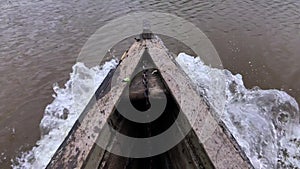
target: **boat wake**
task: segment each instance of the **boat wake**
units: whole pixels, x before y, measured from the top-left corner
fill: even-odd
[[[246,89],[243,83],[242,76],[238,74],[234,75],[228,70],[215,69],[205,65],[200,59],[182,53],[175,59],[197,87],[198,92],[203,96],[230,131],[255,168],[259,169],[264,168],[293,168],[300,167],[300,141],[299,110],[297,102],[285,92],[277,90],[262,90],[258,88]],[[42,135],[36,146],[29,152],[23,153],[21,157],[17,158],[17,164],[12,168],[44,168],[49,162],[57,149],[63,141],[66,136],[92,96],[105,77],[111,69],[116,67],[117,61],[112,59],[101,67],[97,66],[90,69],[86,67],[81,63],[76,63],[73,67],[73,71],[70,75],[70,79],[62,89],[55,83],[53,89],[55,93],[53,102],[46,107],[44,116],[40,124],[41,131]]]
[[[17,164],[12,167],[18,169],[22,168],[25,169],[31,168],[29,169],[45,168],[54,154],[66,137],[77,119],[89,101],[93,96],[96,90],[111,69],[115,68],[117,64],[116,60],[107,61],[103,66],[97,66],[92,68],[88,68],[82,63],[76,63],[72,68],[72,73],[70,73],[70,78],[62,89],[56,84],[53,85],[54,95],[53,93],[54,101],[45,108],[44,116],[40,123],[41,135],[41,139],[37,142],[35,147],[31,151],[23,153],[17,160]]]
[[[191,56],[181,53],[176,59],[179,64],[186,73],[196,85],[197,89],[220,117],[232,134],[255,168],[259,169],[280,168],[300,168],[300,126],[299,121],[300,117],[298,104],[293,98],[283,91],[275,90],[263,90],[256,87],[252,89],[246,89],[243,83],[242,76],[238,74],[234,76],[230,71],[212,68],[204,64],[199,57],[195,58]],[[223,83],[219,81],[224,79]]]

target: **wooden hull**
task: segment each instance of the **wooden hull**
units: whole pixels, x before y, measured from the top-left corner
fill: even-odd
[[[64,142],[57,151],[49,164],[46,168],[109,168],[113,169],[134,168],[196,168],[252,168],[251,164],[223,124],[215,120],[212,113],[207,105],[197,93],[191,81],[177,65],[166,49],[159,38],[141,40],[133,44],[129,50],[126,57],[120,64],[116,70],[111,72],[104,81],[96,93],[96,100],[91,100]],[[144,158],[127,158],[112,154],[100,147],[97,143],[103,134],[104,128],[108,125],[112,127],[119,132],[134,137],[149,137],[161,133],[173,123],[178,115],[179,110],[183,112],[185,117],[183,121],[179,122],[177,127],[181,129],[181,123],[190,123],[192,129],[187,134],[181,142],[166,152],[152,157]],[[149,96],[159,102],[167,97],[167,104],[165,112],[154,122],[147,124],[137,124],[124,118],[116,109],[116,105],[121,104],[129,99],[135,108],[140,110],[147,109],[147,99],[145,96],[145,87],[142,81],[144,75],[147,73]],[[114,141],[114,135],[107,135],[107,146],[113,147],[117,145]],[[204,126],[213,129],[209,138],[205,137],[202,130]],[[146,69],[140,67],[144,60],[147,61]],[[130,76],[131,82],[123,81]],[[145,74],[141,73],[145,69]],[[123,92],[127,90],[128,88],[129,92]]]

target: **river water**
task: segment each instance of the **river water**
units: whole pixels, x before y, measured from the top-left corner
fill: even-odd
[[[265,89],[273,88],[283,90],[300,101],[300,71],[299,67],[300,61],[300,1],[294,0],[281,1],[267,0],[235,1],[236,0],[186,1],[159,2],[154,0],[142,1],[116,0],[104,1],[78,0],[74,1],[30,0],[17,1],[13,0],[0,0],[0,7],[0,97],[0,168],[10,168],[12,158],[13,160],[23,152],[31,149],[40,137],[39,125],[44,113],[45,107],[53,100],[52,96],[53,92],[52,85],[57,81],[61,87],[67,80],[81,48],[89,37],[99,28],[111,20],[132,12],[144,11],[151,12],[163,12],[173,14],[188,20],[201,29],[213,43],[221,58],[224,67],[235,73],[243,74],[244,84],[249,88],[256,86]]]

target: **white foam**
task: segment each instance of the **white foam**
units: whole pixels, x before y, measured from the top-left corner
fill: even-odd
[[[283,91],[275,90],[262,90],[257,87],[253,89],[246,89],[243,83],[242,76],[238,74],[234,75],[228,70],[215,69],[205,65],[200,59],[181,53],[176,59],[179,64],[192,80],[197,87],[198,92],[204,94],[204,97],[226,125],[248,157],[255,168],[259,169],[280,168],[293,168],[300,167],[300,130],[299,119],[300,117],[298,104],[293,98]]]
[[[105,63],[102,67],[98,66],[92,68],[88,68],[82,63],[76,63],[72,68],[72,73],[70,73],[70,78],[63,88],[59,88],[58,84],[54,84],[53,89],[55,93],[53,102],[46,107],[43,119],[41,121],[40,126],[42,135],[36,146],[31,151],[23,153],[21,157],[17,158],[17,164],[12,167],[16,169],[19,168],[29,169],[45,168],[58,148],[64,140],[77,119],[91,98],[110,70],[116,67],[118,61],[112,60]]]

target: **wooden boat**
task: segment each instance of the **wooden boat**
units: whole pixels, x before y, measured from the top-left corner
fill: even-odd
[[[91,100],[63,143],[59,148],[46,168],[96,168],[103,169],[144,168],[142,169],[153,168],[179,169],[186,168],[192,169],[209,168],[218,168],[222,169],[235,168],[253,168],[249,161],[239,147],[224,125],[220,122],[216,121],[209,107],[197,93],[193,85],[188,77],[178,66],[171,55],[165,47],[160,39],[150,33],[141,35],[141,40],[136,41],[123,56],[117,69],[111,71],[107,76],[95,94],[97,100]],[[159,134],[168,128],[175,121],[179,111],[182,111],[185,119],[178,123],[176,127],[181,128],[181,123],[193,123],[191,129],[179,143],[168,151],[153,156],[141,158],[133,157],[123,157],[110,152],[97,144],[101,135],[107,137],[107,147],[114,147],[119,146],[114,141],[114,134],[103,133],[104,128],[108,125],[117,131],[133,137],[144,138]],[[135,123],[123,117],[116,108],[116,105],[128,103],[128,99],[137,110],[144,111],[149,108],[149,97],[158,102],[162,101],[167,98],[167,103],[166,108],[162,115],[153,122],[143,124]],[[201,129],[206,126],[208,130],[212,129],[210,136],[206,137]],[[143,79],[147,77],[146,89]],[[197,120],[194,123],[195,116]]]

